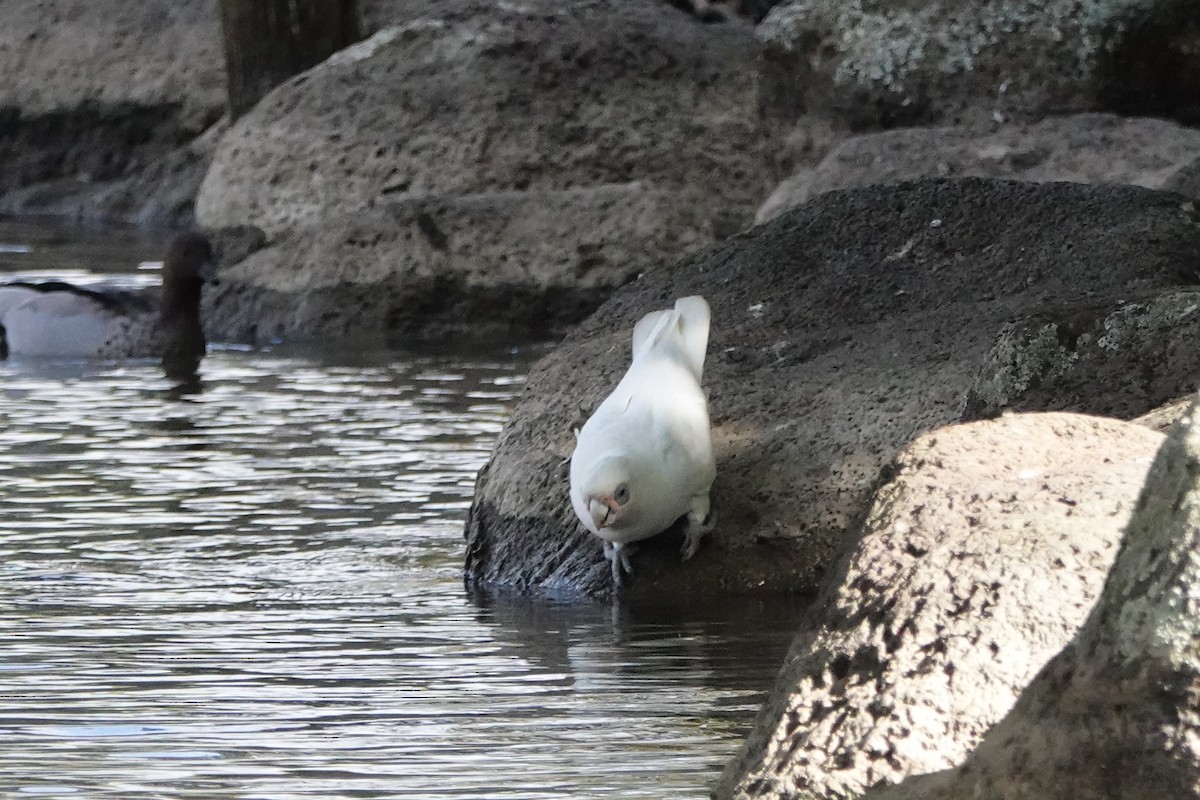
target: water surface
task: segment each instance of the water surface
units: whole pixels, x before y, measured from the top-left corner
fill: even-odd
[[[321,353],[298,349],[250,350],[217,346],[205,360],[200,383],[180,392],[151,361],[119,364],[0,362],[0,796],[113,798],[702,798],[740,742],[786,650],[797,611],[790,603],[763,601],[649,610],[469,595],[462,585],[463,521],[475,479],[539,349],[501,346],[432,352]],[[109,237],[107,248],[90,251],[101,263],[75,265],[89,279],[153,283],[153,271],[134,271],[159,243]],[[0,267],[17,273],[54,271],[53,245],[38,245],[38,264],[18,258],[31,236],[0,225]]]

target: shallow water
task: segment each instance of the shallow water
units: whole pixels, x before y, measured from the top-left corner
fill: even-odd
[[[157,364],[0,363],[0,796],[116,798],[630,798],[704,797],[725,761],[735,752],[785,653],[798,609],[792,603],[764,601],[650,610],[471,596],[461,584],[462,526],[475,478],[539,348],[497,347],[437,353],[325,353],[214,348],[203,364],[200,384],[182,392],[161,377]],[[118,281],[144,282],[132,269],[154,252],[145,241],[109,236],[95,269]],[[53,268],[53,245],[39,245],[37,267],[11,253],[33,238],[0,225],[0,266],[14,272]]]

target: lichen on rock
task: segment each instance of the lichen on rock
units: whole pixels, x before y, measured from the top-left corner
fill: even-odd
[[[1143,301],[1127,303],[1104,318],[1101,324],[1102,331],[1096,338],[1096,346],[1111,351],[1152,340],[1157,340],[1165,328],[1179,325],[1200,311],[1200,291],[1190,289],[1164,293]]]
[[[853,127],[874,127],[968,118],[1040,118],[1046,114],[1088,110],[1150,111],[1156,114],[1192,113],[1200,94],[1181,77],[1191,62],[1200,10],[1185,0],[994,0],[987,2],[949,0],[891,3],[874,0],[793,0],[776,6],[758,29],[771,61],[766,77],[785,96],[790,82],[808,110],[842,116]],[[1163,85],[1178,86],[1178,93],[1163,92]]]
[[[979,377],[967,396],[963,412],[963,418],[985,417],[993,415],[1033,388],[1050,383],[1063,374],[1078,357],[1074,348],[1063,341],[1059,325],[1054,323],[1036,324],[1031,328],[1019,323],[1010,323],[1004,327],[988,355]]]

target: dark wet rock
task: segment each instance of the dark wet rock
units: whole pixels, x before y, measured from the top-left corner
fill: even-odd
[[[467,527],[466,578],[482,585],[508,585],[532,592],[606,593],[610,576],[598,542],[579,525],[568,503],[564,459],[572,452],[572,432],[612,387],[627,365],[630,333],[639,316],[689,294],[703,294],[714,309],[706,373],[718,466],[714,494],[718,526],[692,561],[678,562],[679,532],[650,539],[634,559],[633,594],[673,596],[695,592],[810,591],[856,536],[884,466],[921,431],[1013,406],[1136,416],[1194,389],[1200,366],[1195,307],[1178,302],[1193,292],[1200,231],[1194,209],[1178,196],[1129,187],[1023,183],[967,179],[869,188],[826,194],[697,258],[650,272],[623,288],[532,370],[527,387],[479,480]]]
[[[978,747],[961,765],[865,793],[869,800],[973,800],[977,798],[1104,798],[1110,800],[1200,797],[1200,586],[1200,410],[1194,403],[1169,433],[1150,470],[1100,598],[1074,639],[1037,674],[1008,714],[989,731]]]
[[[877,491],[860,543],[838,568],[800,630],[770,698],[742,750],[727,769],[715,793],[716,798],[853,797],[879,781],[894,783],[909,775],[946,768],[959,762],[1009,709],[1030,679],[1076,632],[1098,596],[1162,434],[1126,422],[1073,414],[1020,414],[938,429],[917,439],[895,459],[895,476]]]
[[[1108,111],[1195,120],[1200,109],[1200,85],[1192,79],[1198,67],[1196,46],[1200,39],[1200,7],[1189,0],[1102,0],[1081,5],[1077,0],[1049,0],[1037,3],[979,2],[972,0],[924,0],[846,3],[841,0],[793,0],[775,7],[758,29],[766,47],[763,102],[772,114],[788,118],[804,112],[838,119],[843,126],[858,129],[1015,118],[1025,120],[1078,111]]]
[[[758,211],[757,220],[762,222],[825,191],[929,177],[987,177],[1043,182],[1123,183],[1188,193],[1187,170],[1195,171],[1196,153],[1200,151],[1200,131],[1161,119],[1125,118],[1107,114],[1080,114],[1029,123],[979,129],[967,126],[899,129],[853,136],[838,144],[815,167],[803,168],[782,182]]]

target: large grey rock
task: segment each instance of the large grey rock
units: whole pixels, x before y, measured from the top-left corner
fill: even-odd
[[[175,109],[182,120],[200,119],[188,127],[206,126],[223,113],[226,101],[225,70],[218,5],[210,0],[87,0],[4,0],[0,42],[0,109],[15,109],[27,118],[67,113],[77,109]],[[444,0],[407,0],[402,4],[384,0],[359,0],[366,30],[370,31],[411,18]]]
[[[753,92],[756,43],[749,25],[705,25],[663,4],[621,0],[592,0],[567,6],[542,0],[512,5],[459,0],[380,32],[273,91],[223,137],[197,199],[197,217],[204,226],[252,224],[278,242],[273,254],[228,275],[228,306],[234,316],[262,318],[272,333],[295,338],[326,336],[339,327],[375,337],[413,329],[406,319],[423,314],[428,325],[505,324],[535,315],[549,322],[577,320],[638,271],[691,254],[749,224],[768,182]],[[408,246],[411,221],[431,218],[451,236],[444,246]],[[380,308],[357,313],[364,293]],[[451,319],[452,308],[472,308],[472,317]],[[438,283],[434,294],[421,281],[428,275]],[[515,294],[515,302],[495,302],[505,291]]]
[[[88,0],[6,0],[0,13],[0,148],[0,213],[51,216],[94,223],[118,222],[157,227],[177,227],[191,224],[194,198],[207,169],[227,100],[219,12],[213,0]],[[423,3],[361,0],[366,30],[410,19]]]
[[[402,199],[502,191],[546,191],[641,180],[659,187],[702,186],[703,220],[711,239],[747,220],[767,177],[758,165],[752,66],[756,49],[752,34],[742,26],[703,26],[667,7],[628,0],[592,0],[567,7],[536,1],[520,5],[475,3],[470,15],[449,4],[446,15],[421,18],[383,31],[275,90],[224,137],[197,201],[199,221],[204,225],[252,224],[271,234],[358,210],[383,198]]]
[[[82,3],[71,0],[5,0],[0,40],[0,108],[16,108],[30,118],[85,106],[102,107],[182,108],[184,115],[196,115],[209,121],[222,110],[225,100],[224,66],[215,4],[204,0],[145,0],[134,3],[103,0]]]
[[[1188,192],[1185,174],[1192,166],[1200,149],[1200,131],[1160,119],[1124,118],[1106,114],[1081,114],[982,130],[971,127],[909,128],[851,136],[832,149],[817,165],[799,170],[780,184],[760,208],[755,218],[760,223],[818,194],[837,189],[934,177],[990,177],[1040,182],[1067,181],[1090,183],[1120,183]]]
[[[405,337],[505,335],[532,335],[544,339],[587,314],[616,286],[635,277],[650,253],[663,260],[694,250],[707,239],[695,230],[692,205],[678,202],[679,194],[636,183],[555,191],[495,192],[471,196],[383,201],[354,214],[328,219],[320,226],[302,227],[222,273],[219,287],[205,295],[205,320],[211,335],[225,340],[252,341],[291,338],[398,340]]]
[[[1192,119],[1200,109],[1200,84],[1191,79],[1197,67],[1195,52],[1200,35],[1200,7],[1189,0],[1051,0],[1040,2],[1001,0],[912,0],[903,3],[884,0],[792,0],[775,7],[758,29],[767,49],[764,76],[765,105],[778,116],[806,112],[835,118],[854,129],[1000,118],[1037,119],[1050,114],[1103,110]]]
[[[0,213],[34,213],[98,222],[119,221],[150,225],[178,225],[190,221],[192,201],[207,165],[208,142],[195,139],[222,117],[225,101],[224,69],[215,3],[198,0],[150,0],[138,2],[47,0],[5,0],[0,27],[0,159]]]
[[[1187,195],[1200,201],[1200,158],[1198,158],[1176,171],[1166,180],[1161,188]]]
[[[706,372],[718,465],[714,493],[718,524],[693,561],[678,563],[678,532],[648,541],[636,557],[630,593],[681,597],[693,592],[812,589],[859,530],[882,467],[919,432],[954,421],[991,414],[1004,405],[1137,416],[1194,388],[1200,369],[1200,312],[1184,302],[1200,245],[1195,209],[1174,195],[1127,187],[1021,183],[968,179],[832,192],[731,240],[708,254],[644,276],[623,288],[532,370],[526,389],[481,475],[467,525],[467,579],[537,592],[607,592],[609,577],[597,541],[583,530],[569,507],[563,463],[572,450],[572,434],[627,367],[631,328],[641,315],[686,294],[702,293],[713,307],[713,325]]]
[[[729,765],[715,793],[716,798],[853,797],[879,781],[894,783],[911,774],[947,768],[959,762],[1006,713],[1029,680],[1073,636],[1097,598],[1153,456],[1164,437],[1140,426],[1104,418],[1051,413],[1018,415],[938,429],[917,439],[895,460],[895,476],[876,493],[862,540],[838,569],[795,640],[773,692],[740,754]]]
[[[1010,713],[991,729],[977,748],[961,766],[865,793],[870,800],[1015,800],[1019,798],[1103,798],[1107,800],[1179,799],[1200,798],[1200,479],[1200,408],[1194,403],[1168,436],[1151,469],[1100,598],[1074,640],[1046,665],[1023,692]]]

